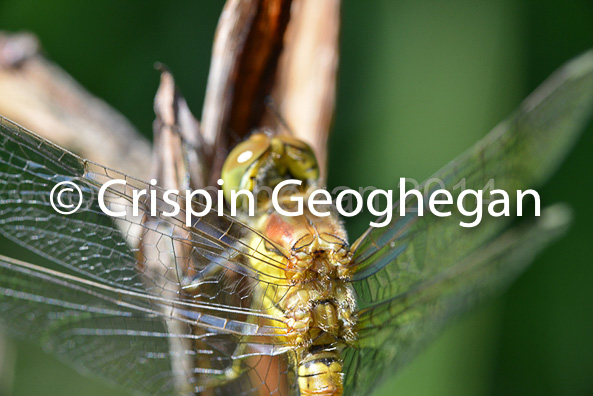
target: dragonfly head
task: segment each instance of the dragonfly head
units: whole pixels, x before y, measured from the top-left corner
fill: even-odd
[[[284,180],[295,179],[303,183],[298,187],[301,193],[316,185],[319,178],[319,167],[315,156],[310,146],[304,142],[293,137],[281,135],[271,135],[267,133],[259,132],[253,134],[245,141],[236,146],[228,156],[222,168],[223,192],[227,202],[231,202],[232,198],[231,191],[248,190],[256,196],[259,204],[261,200],[268,200],[271,196],[271,190]],[[238,196],[237,201],[237,208],[244,205],[244,196]]]

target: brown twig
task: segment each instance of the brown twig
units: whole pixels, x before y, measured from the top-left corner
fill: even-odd
[[[200,126],[190,110],[184,98],[176,86],[172,75],[164,66],[159,65],[161,72],[161,81],[155,98],[154,109],[156,117],[153,127],[154,133],[154,147],[152,170],[152,176],[159,182],[159,186],[166,189],[178,189],[179,191],[202,188],[206,187],[207,177],[211,160],[211,148],[205,142],[200,131]]]
[[[9,35],[5,33],[0,33],[0,113],[46,138],[84,157],[140,178],[147,178],[150,167],[150,145],[146,138],[140,135],[124,117],[101,100],[91,95],[60,68],[43,57],[39,51],[36,39],[30,34]]]

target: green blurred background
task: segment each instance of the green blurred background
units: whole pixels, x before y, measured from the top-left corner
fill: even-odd
[[[368,2],[343,2],[342,52],[337,113],[331,143],[329,184],[394,188],[399,177],[424,179],[475,142],[514,109],[520,101],[564,61],[593,46],[593,3],[589,1],[462,1],[397,0]],[[410,364],[380,388],[376,394],[451,395],[529,394],[578,395],[593,394],[593,262],[591,252],[593,211],[591,174],[593,161],[593,128],[589,128],[558,174],[540,192],[544,205],[560,201],[569,203],[575,211],[575,225],[562,241],[548,248],[506,294],[462,317]],[[75,0],[0,0],[0,30],[30,30],[39,36],[48,55],[96,95],[116,107],[147,135],[151,134],[152,102],[159,78],[152,64],[158,60],[170,66],[195,115],[201,113],[213,36],[222,1],[120,1],[83,2]],[[18,342],[14,395],[121,395],[100,382],[80,376],[33,345]],[[358,236],[370,219],[360,216],[347,224],[352,237]]]

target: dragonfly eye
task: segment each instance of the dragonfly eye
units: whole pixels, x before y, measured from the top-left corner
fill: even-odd
[[[264,133],[255,133],[250,138],[236,146],[230,153],[224,163],[221,176],[224,181],[223,190],[226,201],[231,203],[231,191],[247,190],[254,193],[258,202],[270,199],[274,187],[284,180],[295,179],[302,181],[299,190],[304,191],[316,184],[319,177],[319,169],[315,155],[309,145],[298,139],[287,136],[270,136]],[[241,207],[245,197],[241,194],[237,200],[237,207]]]

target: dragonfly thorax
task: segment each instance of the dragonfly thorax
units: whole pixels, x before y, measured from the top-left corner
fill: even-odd
[[[348,271],[352,257],[347,240],[347,236],[342,224],[336,216],[321,218],[313,215],[305,209],[303,215],[294,217],[282,215],[277,212],[262,215],[259,227],[266,236],[284,250],[289,256],[287,271],[289,278],[295,282],[307,281],[312,278],[347,279]]]

